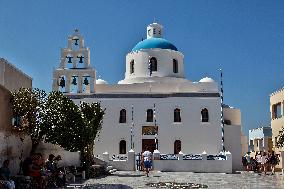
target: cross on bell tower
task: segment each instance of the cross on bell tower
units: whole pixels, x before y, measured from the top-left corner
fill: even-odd
[[[61,91],[65,93],[94,93],[95,84],[96,78],[95,69],[91,67],[90,60],[90,49],[84,46],[84,38],[80,34],[78,29],[75,29],[73,34],[68,37],[67,47],[61,49],[61,53],[60,64],[58,68],[53,71],[53,81],[52,90],[57,91]]]

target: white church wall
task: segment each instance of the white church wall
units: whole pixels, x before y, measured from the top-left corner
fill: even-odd
[[[146,122],[146,110],[150,108],[154,109],[154,102],[156,106],[156,122],[159,129],[158,136],[159,150],[163,153],[174,153],[174,140],[181,140],[182,151],[186,153],[202,153],[204,150],[211,154],[218,154],[221,149],[221,138],[220,115],[219,106],[220,105],[219,98],[180,97],[174,98],[116,98],[84,99],[84,101],[89,102],[99,101],[106,109],[106,113],[103,122],[103,127],[95,143],[95,154],[100,155],[107,151],[110,155],[119,154],[119,141],[124,139],[127,143],[127,152],[130,148],[131,110],[133,104],[134,114],[134,119],[133,138],[135,151],[138,152],[142,151],[142,139],[154,139],[155,135],[142,135],[142,126],[153,126],[154,122]],[[202,108],[207,108],[209,112],[209,123],[201,123],[201,113]],[[127,113],[127,123],[119,123],[119,113],[121,109],[126,109]],[[181,123],[176,123],[173,122],[175,108],[181,108]],[[83,99],[76,99],[75,101],[78,103]]]
[[[232,125],[241,125],[241,113],[239,109],[233,108],[225,108],[223,109],[224,113],[224,119],[226,120],[230,120]]]
[[[224,141],[225,149],[226,151],[230,151],[232,155],[233,168],[233,172],[234,171],[242,170],[242,165],[241,158],[243,154],[242,153],[241,134],[241,126],[239,125],[225,125],[224,128]]]
[[[40,143],[37,149],[37,152],[41,153],[44,159],[48,159],[49,154],[51,154],[56,155],[54,156],[60,155],[62,159],[63,160],[59,161],[59,166],[79,166],[80,164],[80,156],[79,152],[70,152],[66,150],[65,150],[59,146],[49,143]]]
[[[229,107],[223,109],[224,113],[224,120],[230,120],[231,124],[232,125],[225,125],[224,130],[224,141],[225,149],[230,151],[232,153],[233,169],[234,171],[243,169],[242,168],[241,159],[241,157],[243,154],[242,150],[244,145],[246,144],[242,144],[242,137],[241,116],[241,112],[240,110],[236,108]]]
[[[152,71],[152,76],[165,77],[177,77],[184,78],[184,71],[183,58],[184,58],[183,54],[177,51],[165,49],[142,49],[142,50],[135,52],[130,52],[126,57],[126,66],[125,79],[128,79],[138,77],[149,77],[149,71],[148,67],[149,63],[149,58],[154,57],[157,59],[157,71]],[[178,73],[173,73],[173,59],[176,59],[178,62]],[[133,59],[134,61],[134,73],[130,74],[130,63]]]
[[[163,78],[162,82],[145,83],[123,84],[114,84],[116,85],[102,84],[96,85],[96,93],[124,93],[128,92],[137,93],[163,93],[194,92],[218,92],[218,87],[216,82],[209,83],[205,83],[191,82],[187,80],[181,79],[175,82],[170,77],[168,81],[167,78]],[[154,78],[152,79],[156,79],[158,78]],[[174,79],[178,79],[180,78],[176,78]]]

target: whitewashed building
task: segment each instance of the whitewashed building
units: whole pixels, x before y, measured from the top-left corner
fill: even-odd
[[[82,101],[89,102],[99,101],[106,110],[101,131],[95,142],[94,154],[100,155],[107,151],[110,155],[117,154],[126,154],[131,148],[136,152],[143,152],[147,145],[152,151],[157,148],[161,153],[177,154],[181,151],[188,154],[200,154],[205,151],[209,154],[218,154],[223,150],[222,137],[221,110],[220,92],[218,85],[213,79],[206,77],[197,82],[190,81],[185,78],[184,67],[184,55],[171,43],[163,38],[163,28],[161,24],[154,23],[147,26],[147,39],[137,43],[131,51],[126,55],[125,68],[125,78],[116,84],[109,84],[101,79],[95,80],[95,71],[90,64],[90,53],[88,48],[84,47],[82,36],[77,31],[68,38],[68,47],[62,50],[60,67],[54,71],[53,80],[53,90],[61,90],[78,104]],[[228,136],[234,136],[234,144],[230,141],[224,143],[230,147],[229,151],[235,151],[239,154],[231,154],[241,157],[241,129],[240,110],[236,116],[228,109],[224,116],[229,122],[230,128],[234,122],[229,119],[237,120],[237,132],[236,136],[232,132],[236,130],[228,128]],[[82,55],[82,51],[87,53]]]

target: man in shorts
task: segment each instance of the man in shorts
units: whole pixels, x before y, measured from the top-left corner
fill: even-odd
[[[146,170],[146,174],[148,178],[149,176],[149,172],[152,166],[152,154],[148,149],[148,147],[145,148],[147,149],[143,152],[142,156],[144,163],[144,169]]]

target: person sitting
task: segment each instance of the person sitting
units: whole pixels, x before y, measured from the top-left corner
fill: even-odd
[[[37,153],[33,155],[32,154],[31,160],[32,158],[32,165],[29,169],[28,176],[32,177],[34,184],[36,184],[38,188],[42,188],[41,189],[46,187],[46,171],[44,169],[44,161],[41,153]]]
[[[3,184],[9,189],[15,189],[15,185],[14,181],[10,179],[10,175],[9,162],[10,164],[9,160],[5,160],[3,163],[2,167],[0,169],[0,180],[3,180]]]
[[[32,168],[33,161],[31,157],[32,156],[28,156],[23,162],[22,167],[24,176],[30,176]]]
[[[46,161],[45,165],[47,170],[51,172],[52,173],[54,173],[56,170],[56,166],[54,160],[55,156],[52,154],[50,154],[48,160],[49,161]]]

